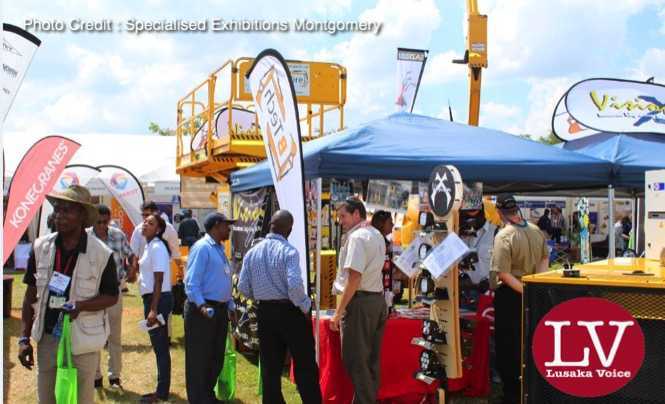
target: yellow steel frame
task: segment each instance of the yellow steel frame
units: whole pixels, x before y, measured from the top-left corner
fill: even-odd
[[[252,94],[245,91],[245,74],[253,63],[253,59],[244,57],[236,60],[229,60],[211,74],[201,83],[177,102],[177,123],[176,132],[177,140],[176,171],[183,175],[215,177],[219,174],[226,176],[229,171],[251,165],[266,157],[261,133],[256,129],[237,134],[233,125],[233,108],[238,107],[253,110]],[[333,130],[341,130],[344,126],[344,107],[346,100],[346,69],[341,65],[330,63],[299,61],[287,61],[287,63],[306,65],[309,73],[310,92],[309,96],[297,96],[297,103],[306,109],[306,114],[300,119],[306,128],[303,140],[310,140],[315,137],[314,128],[318,121],[318,135],[324,135],[324,117],[327,112],[339,111],[339,126]],[[215,130],[215,116],[223,108],[228,108],[228,138],[217,139],[213,137]],[[206,134],[205,149],[193,150],[192,145],[183,144],[187,134],[193,138],[200,128],[203,124]],[[217,90],[218,80],[230,71],[230,91],[226,95]],[[259,126],[257,117],[255,127]],[[202,97],[201,92],[208,92]]]

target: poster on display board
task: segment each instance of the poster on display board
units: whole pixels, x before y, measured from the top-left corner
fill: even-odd
[[[253,240],[258,237],[263,237],[269,230],[269,219],[273,212],[273,206],[271,194],[266,187],[255,191],[241,192],[233,195],[233,211],[232,217],[236,219],[231,236],[232,253],[235,261],[241,261],[243,257],[252,245]]]

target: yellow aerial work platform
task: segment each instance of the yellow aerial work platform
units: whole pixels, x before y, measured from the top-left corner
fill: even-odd
[[[209,77],[177,102],[177,140],[176,170],[181,176],[212,177],[223,183],[232,171],[250,166],[265,158],[265,150],[248,82],[245,75],[254,62],[250,57],[227,61]],[[307,141],[329,132],[344,129],[344,107],[346,100],[346,69],[338,64],[306,61],[287,61],[294,83],[299,110],[303,141]]]

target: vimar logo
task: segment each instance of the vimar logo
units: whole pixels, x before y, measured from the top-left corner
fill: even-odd
[[[127,187],[128,183],[129,182],[127,176],[122,173],[116,173],[111,176],[110,182],[112,186],[118,190],[122,191],[123,190]]]
[[[557,305],[544,316],[537,326],[533,337],[532,352],[536,367],[544,379],[557,389],[572,396],[589,398],[606,396],[620,390],[636,376],[643,362],[645,353],[644,336],[639,324],[631,314],[621,306],[605,299],[597,298],[576,298]]]

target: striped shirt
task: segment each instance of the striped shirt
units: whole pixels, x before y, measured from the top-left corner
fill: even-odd
[[[104,240],[95,233],[93,227],[90,227],[85,230],[90,234],[93,235],[106,244],[113,252],[112,256],[113,256],[116,266],[118,281],[122,281],[126,275],[125,264],[124,266],[125,259],[129,259],[133,254],[126,236],[122,231],[113,227],[108,227],[107,236]]]
[[[282,236],[270,232],[263,241],[250,249],[244,257],[238,287],[239,291],[248,298],[255,300],[273,300],[288,299],[303,312],[307,313],[311,306],[311,301],[305,292],[299,262],[299,252]]]

